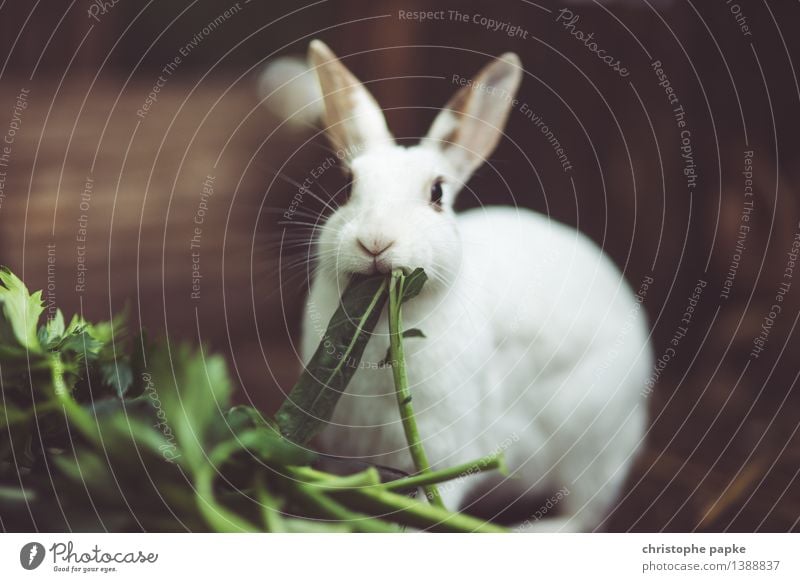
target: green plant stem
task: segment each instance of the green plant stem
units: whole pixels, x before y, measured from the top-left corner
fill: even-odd
[[[457,533],[508,533],[507,529],[464,514],[451,512],[441,507],[417,501],[409,497],[387,491],[381,486],[349,490],[342,490],[331,494],[347,502],[348,506],[363,511],[377,514],[380,519],[422,529],[434,531]]]
[[[415,487],[422,487],[468,476],[478,472],[489,471],[504,468],[504,461],[502,455],[489,455],[476,460],[449,468],[436,471],[432,471],[399,479],[385,483],[383,486],[386,490],[392,491]]]
[[[219,533],[234,532],[255,532],[259,530],[251,523],[219,504],[214,494],[213,485],[214,477],[218,471],[218,467],[234,453],[241,448],[241,443],[237,439],[233,439],[216,446],[211,452],[206,462],[196,469],[194,482],[196,489],[196,495],[199,509],[205,519]]]
[[[53,382],[56,387],[62,386],[56,389],[52,401],[60,403],[66,415],[75,427],[87,438],[94,442],[100,442],[101,435],[97,429],[97,424],[95,419],[79,404],[74,399],[71,393],[63,387],[64,383],[61,367],[53,369]],[[59,356],[55,355],[53,362]]]
[[[256,478],[256,494],[261,505],[261,513],[266,532],[277,533],[282,533],[286,531],[280,511],[280,504],[267,491],[264,481],[263,474],[259,474]]]
[[[323,517],[339,521],[356,531],[367,533],[396,533],[400,530],[394,525],[351,510],[328,496],[317,485],[299,484],[294,489],[294,493],[302,499],[307,507],[311,507]]]
[[[346,476],[340,476],[327,473],[305,466],[289,467],[289,472],[291,476],[300,481],[308,482],[318,486],[333,489],[350,489],[360,487],[375,486],[380,485],[380,477],[376,469],[371,467],[361,472]]]
[[[391,364],[393,375],[397,400],[406,440],[416,469],[418,473],[424,473],[430,471],[430,464],[422,444],[412,405],[412,396],[408,386],[408,379],[402,339],[401,301],[404,276],[400,269],[392,271],[389,289],[389,319]],[[444,504],[436,485],[428,484],[423,487],[427,497],[432,504],[444,508]]]

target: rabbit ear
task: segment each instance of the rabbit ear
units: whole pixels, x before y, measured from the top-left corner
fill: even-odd
[[[515,53],[505,53],[486,66],[449,101],[435,119],[425,139],[426,145],[440,149],[450,160],[456,170],[458,179],[463,183],[467,181],[474,170],[484,163],[498,144],[511,109],[515,102],[515,95],[521,81],[522,73],[520,58]]]
[[[367,148],[392,142],[392,137],[387,127],[385,119],[376,101],[361,83],[338,59],[325,43],[319,40],[314,40],[309,44],[308,59],[309,63],[316,72],[319,82],[325,107],[325,112],[323,118],[328,136],[335,148],[343,152],[346,158],[350,158]]]

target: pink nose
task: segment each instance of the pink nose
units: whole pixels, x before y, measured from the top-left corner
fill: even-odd
[[[374,257],[377,257],[390,248],[394,243],[394,241],[389,241],[387,242],[383,240],[374,239],[368,243],[359,238],[357,241],[360,248],[367,254]]]

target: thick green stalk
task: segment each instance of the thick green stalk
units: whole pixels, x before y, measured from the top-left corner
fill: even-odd
[[[303,500],[306,506],[311,508],[323,517],[344,523],[355,531],[366,533],[399,533],[399,528],[395,525],[351,510],[328,496],[317,485],[297,484],[293,492]]]
[[[415,487],[423,487],[452,480],[469,476],[475,473],[500,469],[505,466],[502,455],[490,455],[476,460],[449,468],[436,471],[432,471],[399,479],[385,483],[383,487],[387,490],[409,489]]]
[[[340,476],[316,470],[310,467],[302,466],[288,467],[288,472],[291,477],[299,481],[310,483],[316,486],[331,489],[349,489],[370,486],[377,486],[381,483],[379,474],[375,468],[371,467],[361,472],[346,476]]]
[[[402,340],[402,330],[401,305],[404,276],[401,270],[396,270],[392,272],[389,290],[389,310],[388,314],[390,337],[390,358],[394,380],[396,395],[406,440],[416,469],[418,473],[424,473],[430,471],[430,464],[422,444],[412,405],[412,396],[408,386],[408,379]],[[435,485],[429,484],[423,487],[427,497],[432,504],[444,508],[444,504],[438,490]]]
[[[277,500],[267,491],[263,476],[263,474],[259,474],[256,478],[256,495],[261,506],[261,510],[264,527],[267,532],[276,533],[284,533],[286,530],[280,510],[280,506]]]
[[[53,353],[49,356],[52,373],[52,378],[54,389],[54,396],[52,401],[46,404],[50,405],[53,401],[61,404],[66,415],[75,427],[87,438],[96,443],[102,437],[97,429],[97,423],[88,412],[75,401],[64,379],[64,365],[58,353]],[[37,418],[39,414],[38,407],[35,407]]]
[[[341,490],[331,494],[345,501],[349,507],[357,507],[359,511],[368,511],[383,520],[391,521],[412,527],[434,531],[457,533],[508,533],[507,529],[462,513],[453,513],[441,507],[419,502],[412,498],[387,491],[381,487],[369,487],[351,490]]]

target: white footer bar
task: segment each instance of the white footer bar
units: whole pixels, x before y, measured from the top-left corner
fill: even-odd
[[[202,576],[203,580],[296,580],[404,582],[442,580],[517,580],[529,581],[595,579],[622,580],[800,580],[800,536],[791,534],[550,534],[467,535],[457,534],[0,534],[0,570],[3,580],[91,579],[96,580],[165,580],[172,576]]]

